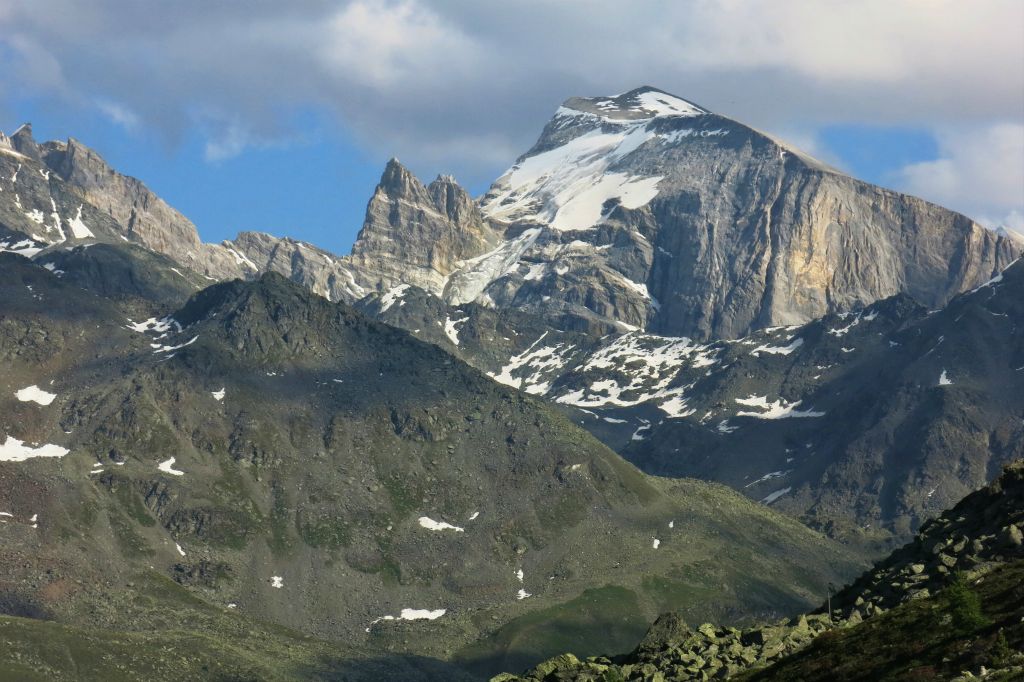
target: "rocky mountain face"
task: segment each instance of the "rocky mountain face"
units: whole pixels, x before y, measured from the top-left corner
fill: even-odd
[[[920,348],[895,340],[902,327],[919,321],[925,330],[925,311],[988,279],[1020,251],[1011,237],[989,232],[956,213],[851,179],[760,133],[663,92],[644,88],[614,98],[572,99],[559,109],[537,143],[476,203],[448,177],[425,186],[395,160],[388,163],[351,256],[338,257],[303,242],[248,231],[221,245],[202,244],[192,224],[135,180],[121,175],[78,142],[36,144],[26,126],[0,145],[0,247],[54,263],[59,244],[131,241],[177,260],[183,286],[197,287],[214,280],[276,272],[333,301],[357,302],[362,311],[448,349],[503,382],[561,405],[604,441],[652,474],[692,475],[724,482],[839,537],[875,542],[906,539],[924,519],[991,475],[992,468],[1015,454],[1014,400],[958,416],[963,395],[940,403],[925,395],[961,393],[963,382],[924,392],[933,380],[900,369]],[[999,332],[1013,346],[1018,310],[1009,303],[999,315],[980,312],[977,330],[1009,320]],[[938,449],[951,423],[970,466],[954,470]],[[991,370],[982,378],[1010,390],[1018,376]],[[952,345],[948,342],[922,364],[941,375],[954,370],[930,366]],[[879,400],[898,400],[885,415],[862,408]],[[964,338],[970,353],[985,343],[980,332]],[[918,387],[908,391],[890,378],[898,376]]]
[[[829,315],[805,325],[771,328],[737,339],[704,343],[637,332],[599,337],[587,333],[559,330],[526,313],[471,304],[451,308],[434,296],[412,287],[367,297],[360,304],[368,313],[448,349],[487,372],[493,379],[549,401],[649,474],[694,477],[720,481],[761,502],[800,517],[814,527],[845,540],[874,547],[875,553],[908,540],[924,521],[991,479],[1003,463],[1023,456],[1024,369],[1024,263],[1017,263],[983,286],[956,298],[942,310],[930,311],[902,294],[852,313]]]
[[[113,235],[102,229],[93,238],[124,237],[169,256],[204,276],[220,280],[276,271],[333,300],[352,303],[370,293],[384,293],[400,284],[417,286],[456,306],[472,302],[534,314],[556,328],[602,334],[609,329],[644,329],[654,333],[705,340],[737,337],[759,328],[804,323],[828,313],[849,311],[901,292],[932,308],[992,277],[1022,252],[1020,244],[941,207],[855,180],[760,132],[647,86],[612,98],[572,98],[560,107],[535,144],[476,203],[448,176],[425,186],[395,160],[390,161],[368,206],[365,222],[350,255],[338,257],[304,243],[250,232],[218,245],[202,244],[193,225],[138,181],[115,172],[96,153],[74,140],[36,144],[28,126],[1,144],[6,162],[26,163],[26,173],[53,174],[83,201],[112,219]],[[31,234],[21,214],[47,207],[15,209],[5,227]]]
[[[438,348],[325,299],[276,274],[210,286],[194,294],[171,260],[123,242],[57,250],[34,262],[14,254],[0,254],[0,494],[3,555],[0,602],[9,616],[47,617],[66,627],[61,637],[86,629],[140,635],[186,627],[176,614],[202,612],[222,646],[235,647],[237,629],[257,620],[306,638],[298,651],[320,652],[324,642],[340,641],[335,657],[423,655],[451,660],[478,674],[537,661],[568,641],[580,646],[625,646],[659,610],[684,602],[692,615],[734,621],[794,612],[812,602],[825,583],[853,573],[858,557],[795,522],[716,484],[649,478],[541,402],[498,384]],[[616,539],[597,556],[590,550],[604,538]],[[271,664],[254,653],[255,670]],[[571,616],[575,635],[559,628]]]
[[[603,333],[633,329],[697,339],[733,338],[761,328],[804,323],[828,313],[853,310],[901,292],[933,308],[993,276],[1020,253],[1021,245],[940,207],[852,179],[759,132],[655,89],[643,88],[614,98],[572,99],[562,105],[537,142],[480,200],[482,214],[504,230],[504,240],[491,250],[465,259],[447,278],[441,297],[453,306],[471,303],[532,314],[558,330]],[[396,236],[368,219],[363,232],[378,231],[389,241]],[[409,278],[403,282],[439,294],[436,286]]]
[[[492,679],[496,682],[532,681],[675,680],[741,679],[750,680],[883,679],[949,679],[962,672],[960,679],[975,679],[972,670],[992,679],[1018,679],[1024,672],[1024,592],[1020,581],[1024,574],[1024,459],[1010,464],[993,484],[973,493],[923,528],[912,542],[892,554],[827,601],[817,611],[782,622],[741,630],[704,624],[692,630],[677,613],[662,614],[635,650],[624,656],[580,659],[569,653],[544,662],[520,676],[505,673]]]
[[[450,177],[439,177],[426,187],[396,160],[392,159],[385,169],[381,181],[367,207],[366,219],[348,260],[359,273],[364,287],[369,291],[386,291],[400,284],[411,284],[440,295],[444,291],[446,279],[465,258],[487,251],[499,241],[501,235],[486,221],[469,195]]]
[[[570,99],[558,111],[534,147],[494,184],[481,203],[486,216],[540,232],[520,254],[518,272],[499,277],[482,292],[499,306],[536,304],[544,298],[547,307],[563,305],[663,334],[701,339],[734,338],[757,328],[803,323],[831,312],[849,311],[901,292],[933,308],[990,278],[1017,256],[1020,247],[957,214],[918,199],[875,187],[841,174],[752,129],[653,88],[641,88],[613,98]]]

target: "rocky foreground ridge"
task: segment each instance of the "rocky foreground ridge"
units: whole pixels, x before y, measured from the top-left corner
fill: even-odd
[[[704,624],[693,630],[676,614],[662,614],[633,653],[615,657],[592,657],[581,661],[569,653],[547,661],[520,675],[501,674],[491,682],[662,680],[757,679],[880,679],[869,672],[863,677],[846,677],[837,672],[842,642],[856,642],[856,635],[871,627],[893,638],[905,636],[895,629],[907,615],[921,616],[916,611],[940,605],[937,628],[955,626],[960,646],[947,646],[942,660],[929,660],[929,651],[916,651],[918,668],[928,663],[931,677],[898,679],[948,679],[934,676],[939,668],[956,669],[958,663],[987,663],[984,674],[992,679],[1020,679],[1024,674],[1024,654],[1019,653],[1024,642],[1024,590],[1018,581],[1024,570],[1024,459],[1008,466],[993,484],[973,493],[937,519],[925,525],[914,541],[880,562],[814,612],[790,620],[743,630]],[[978,601],[977,591],[987,597],[988,585],[1001,585],[1009,581],[1011,589],[999,592],[1001,614],[1010,613],[1004,622],[992,622],[984,608],[970,605]],[[808,676],[795,675],[793,669],[809,670],[808,660],[832,655],[831,674],[828,666]],[[872,662],[865,656],[861,667],[870,671]],[[974,615],[974,624],[957,622]],[[875,651],[875,656],[884,660],[887,652]],[[969,679],[975,675],[968,669],[961,677]],[[908,659],[901,663],[912,668],[916,662]],[[911,622],[926,626],[920,617]],[[892,610],[890,619],[881,617]],[[916,636],[927,639],[925,631]]]

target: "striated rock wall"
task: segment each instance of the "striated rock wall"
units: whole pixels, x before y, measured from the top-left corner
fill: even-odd
[[[396,160],[392,159],[385,168],[381,181],[368,205],[364,224],[353,247],[349,262],[360,275],[364,288],[383,291],[402,283],[411,284],[433,293],[443,292],[447,278],[463,260],[486,252],[499,243],[499,233],[486,221],[469,195],[450,177],[439,177],[428,186],[424,185]]]

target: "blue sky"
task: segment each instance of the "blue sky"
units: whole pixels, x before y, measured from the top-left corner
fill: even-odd
[[[427,182],[439,173],[451,173],[477,195],[532,143],[557,105],[568,96],[614,94],[642,84],[652,84],[760,129],[768,130],[860,178],[913,193],[966,213],[989,224],[1024,228],[1024,45],[1019,39],[1024,3],[1009,1],[896,0],[825,3],[814,0],[727,2],[628,3],[528,0],[502,4],[452,0],[312,0],[217,3],[195,0],[141,5],[131,0],[6,0],[0,7],[0,127],[9,132],[29,119],[39,140],[74,136],[102,154],[116,169],[139,178],[195,222],[206,240],[221,240],[247,228],[305,239],[336,252],[347,253],[362,220],[364,208],[387,158],[397,156]]]

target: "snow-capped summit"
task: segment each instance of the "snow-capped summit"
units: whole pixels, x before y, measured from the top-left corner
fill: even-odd
[[[560,115],[573,115],[581,112],[598,116],[608,120],[626,121],[647,120],[651,118],[673,116],[692,117],[711,113],[706,110],[684,99],[650,86],[644,86],[613,97],[582,98],[578,97],[570,98],[559,110]]]
[[[566,231],[592,228],[604,221],[615,207],[638,209],[658,195],[660,181],[666,176],[658,167],[664,148],[679,144],[689,137],[718,137],[728,134],[721,119],[685,100],[657,89],[645,86],[614,97],[571,98],[560,107],[534,147],[517,161],[494,185],[484,198],[482,208],[488,217],[505,222],[528,220],[545,223],[556,229]]]

